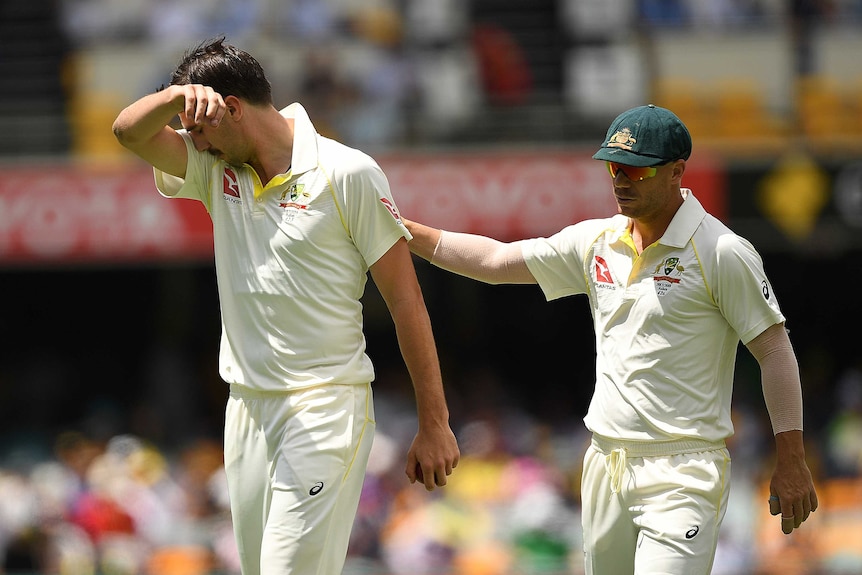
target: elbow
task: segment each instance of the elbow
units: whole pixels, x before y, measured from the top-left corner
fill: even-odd
[[[112,125],[112,132],[117,141],[126,148],[131,148],[141,142],[140,134],[135,134],[141,130],[135,130],[135,125],[126,114],[124,110],[115,120]]]
[[[125,128],[121,122],[117,118],[114,122],[112,126],[112,131],[114,136],[119,143],[125,146],[126,144],[126,132]]]
[[[113,122],[112,129],[113,135],[120,144],[126,147],[130,144],[129,140],[127,127],[119,118]]]

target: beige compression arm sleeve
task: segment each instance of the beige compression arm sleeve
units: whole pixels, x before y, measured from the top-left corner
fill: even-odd
[[[480,281],[491,284],[535,284],[536,280],[528,268],[521,252],[521,242],[504,243],[484,236],[454,232],[441,231],[439,239],[430,260],[432,264],[452,272]]]
[[[797,360],[788,336],[783,324],[776,324],[766,330],[746,345],[760,365],[764,398],[771,421],[774,435],[786,431],[803,429],[802,392]]]

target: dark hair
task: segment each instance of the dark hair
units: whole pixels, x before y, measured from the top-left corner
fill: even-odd
[[[224,97],[232,95],[257,105],[272,104],[271,86],[259,62],[249,54],[225,42],[225,36],[205,41],[185,53],[180,63],[172,74],[170,84],[175,85],[200,84],[210,86]]]

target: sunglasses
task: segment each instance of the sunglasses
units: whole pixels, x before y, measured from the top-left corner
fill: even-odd
[[[612,178],[616,178],[617,175],[621,170],[629,180],[636,182],[656,176],[657,171],[657,167],[653,166],[647,167],[637,167],[629,166],[610,161],[606,161],[607,168]]]

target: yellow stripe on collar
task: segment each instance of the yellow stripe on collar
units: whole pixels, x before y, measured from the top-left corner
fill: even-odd
[[[255,170],[252,170],[254,187],[254,196],[256,200],[258,198],[269,190],[282,185],[288,181],[291,177],[291,171],[289,171],[285,174],[279,174],[275,176],[264,186],[261,181],[259,176]]]
[[[637,248],[634,241],[631,231],[630,227],[627,227],[623,233],[620,237],[620,241],[631,248],[631,249],[637,253]]]

